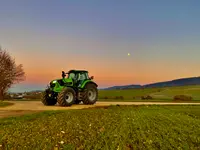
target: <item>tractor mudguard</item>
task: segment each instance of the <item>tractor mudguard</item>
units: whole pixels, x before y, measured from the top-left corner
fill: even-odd
[[[94,82],[90,80],[86,80],[85,82],[84,80],[80,87],[82,90],[86,85],[86,84],[90,83],[95,85],[97,87],[99,86]]]

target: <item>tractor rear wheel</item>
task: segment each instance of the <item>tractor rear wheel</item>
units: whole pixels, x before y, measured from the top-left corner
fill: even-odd
[[[67,87],[63,89],[58,95],[57,100],[59,105],[62,106],[71,106],[73,103],[74,105],[74,103],[76,99],[76,94],[73,88],[69,87]]]
[[[83,104],[90,105],[95,104],[98,98],[98,90],[96,86],[97,85],[91,84],[87,84],[85,88],[85,90],[83,96],[83,101],[82,99],[83,103]]]
[[[57,103],[57,99],[54,97],[52,97],[52,91],[51,93],[50,89],[46,89],[42,94],[42,96],[41,100],[44,105],[49,106],[47,105],[51,106],[49,105],[55,105]]]

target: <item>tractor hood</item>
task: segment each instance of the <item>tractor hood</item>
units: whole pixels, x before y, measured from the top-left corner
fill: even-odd
[[[51,83],[57,83],[59,81],[57,80],[61,80],[63,79],[55,79],[50,82]]]
[[[59,79],[55,79],[50,82],[50,83],[54,83],[54,84],[58,82],[63,81],[64,83],[71,82],[72,82],[72,79],[68,78],[63,78],[65,79],[61,78]]]
[[[55,79],[50,82],[51,87],[53,87],[57,85],[60,86],[65,86],[63,85],[69,86],[73,84],[73,80],[70,78],[62,78],[60,79]]]
[[[62,90],[65,86],[73,86],[73,82],[71,78],[62,78],[60,79],[55,79],[50,82],[50,87],[54,92],[58,92]]]

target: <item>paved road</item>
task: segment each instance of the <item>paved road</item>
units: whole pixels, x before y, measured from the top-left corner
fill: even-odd
[[[0,108],[0,111],[9,110],[23,110],[34,111],[51,110],[58,110],[75,109],[80,109],[94,107],[106,106],[113,105],[147,105],[200,105],[200,103],[178,103],[160,102],[98,102],[94,105],[85,105],[81,104],[77,105],[73,105],[69,107],[62,107],[57,105],[53,106],[45,106],[39,101],[11,101],[15,104],[7,107],[4,107]]]

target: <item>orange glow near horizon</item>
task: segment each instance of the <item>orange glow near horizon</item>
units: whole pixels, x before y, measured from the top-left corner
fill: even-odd
[[[158,74],[154,73],[148,73],[148,70],[144,71],[139,71],[141,72],[136,73],[132,71],[129,71],[129,74],[126,74],[127,70],[124,70],[124,73],[121,73],[115,70],[114,72],[114,69],[112,74],[112,71],[105,71],[93,69],[91,68],[89,71],[89,75],[92,76],[94,76],[94,81],[98,83],[101,86],[108,86],[119,85],[138,84],[147,84],[151,83],[164,81],[168,80],[172,80],[178,78],[187,77],[191,77],[189,76],[184,75],[180,76],[175,76],[174,77],[173,72],[162,71]],[[62,69],[47,69],[45,70],[41,69],[37,69],[37,71],[35,70],[26,70],[26,81],[24,81],[25,83],[44,84],[48,84],[50,80],[61,78],[61,73]]]
[[[22,35],[16,36],[20,33],[13,34],[11,42],[7,42],[4,47],[8,50],[15,59],[17,64],[23,64],[26,75],[26,80],[22,83],[39,84],[46,84],[50,81],[57,78],[61,78],[61,71],[67,71],[71,69],[79,69],[88,70],[90,76],[94,76],[97,83],[103,86],[121,85],[132,84],[145,84],[175,79],[185,77],[197,76],[200,74],[199,65],[200,63],[198,57],[199,49],[199,45],[195,45],[187,44],[189,45],[178,44],[174,46],[163,43],[155,45],[147,43],[141,44],[135,43],[132,41],[126,42],[126,40],[119,41],[121,40],[113,38],[107,41],[96,38],[83,38],[77,37],[70,38],[70,35],[65,36],[55,35],[55,37],[49,37],[49,35],[41,35],[38,33],[34,33],[31,31],[26,31],[24,37]],[[191,47],[196,54],[190,55],[185,51]],[[181,49],[181,58],[179,53],[174,51]],[[126,51],[130,52],[131,56],[128,56]],[[186,61],[188,56],[190,61]]]

